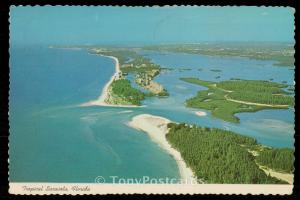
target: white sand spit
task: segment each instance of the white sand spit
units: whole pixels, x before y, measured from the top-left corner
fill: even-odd
[[[166,150],[169,154],[173,156],[176,161],[179,168],[180,174],[183,181],[187,181],[187,183],[196,183],[196,179],[192,171],[186,164],[181,156],[180,152],[173,148],[171,146],[168,142],[166,138],[166,135],[168,131],[167,128],[167,124],[171,122],[171,121],[165,118],[157,116],[155,116],[147,114],[142,114],[134,117],[132,119],[128,124],[130,126],[136,129],[141,130],[147,133],[153,141],[157,143],[162,149]]]

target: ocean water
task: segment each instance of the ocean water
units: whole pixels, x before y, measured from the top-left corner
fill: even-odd
[[[121,178],[140,178],[147,176],[154,178],[164,177],[179,178],[178,170],[175,160],[169,155],[163,151],[144,134],[129,127],[125,124],[136,114],[129,112],[121,112],[128,109],[123,109],[103,107],[79,107],[78,105],[92,99],[96,99],[100,94],[104,85],[114,72],[114,64],[111,59],[94,55],[90,55],[85,51],[41,48],[11,48],[10,73],[10,100],[9,104],[10,138],[10,146],[9,150],[10,158],[10,181],[15,182],[93,182],[97,176],[103,176],[107,182],[113,181],[110,176],[117,176]]]
[[[89,54],[84,50],[53,49],[36,47],[11,47],[10,52],[10,95],[9,110],[10,132],[10,153],[9,177],[11,182],[93,182],[97,176],[103,176],[108,183],[112,181],[111,175],[121,178],[142,178],[146,176],[153,178],[167,177],[172,178],[179,178],[179,173],[175,160],[157,145],[144,133],[131,128],[125,124],[134,116],[142,113],[146,113],[163,116],[178,122],[185,122],[197,124],[204,126],[224,128],[254,137],[261,143],[276,147],[293,147],[294,121],[294,109],[282,110],[266,110],[254,113],[243,113],[237,115],[242,119],[240,124],[229,123],[212,117],[209,112],[206,117],[199,117],[194,114],[195,109],[184,108],[184,100],[192,96],[205,87],[189,84],[179,80],[180,77],[196,76],[206,80],[214,80],[217,74],[221,77],[217,80],[225,80],[230,78],[261,79],[267,80],[271,78],[278,82],[285,81],[292,85],[293,71],[288,68],[274,67],[272,61],[260,61],[237,58],[224,58],[179,54],[164,54],[152,52],[143,52],[155,62],[174,69],[161,74],[155,79],[167,88],[171,96],[167,98],[148,98],[143,103],[147,107],[137,108],[83,107],[77,105],[95,99],[100,95],[103,87],[114,72],[114,62],[109,58]],[[221,69],[221,72],[213,72],[209,69]],[[192,68],[181,72],[179,68]]]

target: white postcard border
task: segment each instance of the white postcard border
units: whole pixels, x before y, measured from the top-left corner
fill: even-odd
[[[249,194],[256,195],[276,195],[285,195],[292,194],[293,190],[293,185],[258,184],[197,184],[193,185],[185,184],[109,184],[87,183],[15,183],[9,183],[9,194],[28,195],[50,195],[54,194],[81,195],[90,195],[121,194],[238,194],[245,195]]]

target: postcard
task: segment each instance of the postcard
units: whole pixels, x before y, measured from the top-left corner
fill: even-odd
[[[70,194],[262,194],[292,194],[294,180],[294,116],[295,94],[294,67],[294,17],[295,9],[290,7],[172,6],[135,7],[101,6],[10,6],[10,43],[9,140],[9,190],[11,194],[33,195]]]

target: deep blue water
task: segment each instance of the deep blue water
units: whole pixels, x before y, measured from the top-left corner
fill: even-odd
[[[197,91],[205,88],[200,86],[189,84],[179,80],[180,77],[197,77],[207,80],[214,80],[216,75],[220,76],[219,80],[226,80],[231,78],[258,79],[267,80],[271,78],[279,82],[284,81],[293,84],[293,71],[283,67],[274,67],[272,61],[259,61],[240,58],[225,58],[178,54],[164,54],[147,52],[147,56],[163,66],[176,69],[159,75],[156,80],[165,86],[170,93],[170,98],[149,98],[142,103],[148,106],[140,108],[78,107],[79,104],[95,99],[100,95],[103,87],[114,72],[114,62],[108,58],[89,54],[83,50],[50,49],[43,47],[11,47],[10,52],[10,109],[9,113],[10,127],[10,180],[16,182],[93,182],[97,176],[103,176],[109,183],[111,175],[126,178],[140,178],[144,176],[179,178],[179,173],[176,163],[173,158],[152,142],[146,134],[128,127],[126,123],[135,115],[145,113],[163,116],[175,121],[192,123],[204,126],[224,128],[254,137],[261,143],[276,147],[293,147],[294,121],[294,113],[292,109],[286,110],[266,110],[254,113],[243,113],[237,115],[242,119],[240,124],[229,123],[212,117],[209,112],[206,117],[199,117],[194,114],[195,109],[185,108],[184,103],[185,99],[194,96]],[[223,72],[213,72],[209,69],[221,69]],[[192,68],[181,72],[179,68]]]

